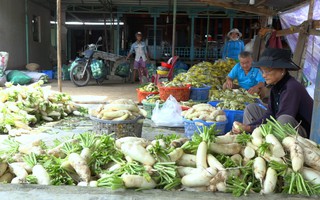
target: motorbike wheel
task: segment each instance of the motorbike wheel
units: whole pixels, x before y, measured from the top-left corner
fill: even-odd
[[[71,81],[77,86],[80,87],[86,86],[89,82],[91,77],[90,74],[90,72],[87,68],[85,71],[84,75],[82,76],[83,71],[85,67],[85,63],[79,63],[71,69],[70,74]]]

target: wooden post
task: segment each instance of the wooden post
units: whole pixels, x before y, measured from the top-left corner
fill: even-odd
[[[62,69],[61,71],[62,65],[61,48],[61,0],[57,0],[57,69],[58,87],[59,91],[62,92],[62,84],[61,75]]]
[[[306,52],[307,48],[306,47],[308,42],[309,34],[309,29],[311,29],[312,25],[312,21],[314,6],[314,0],[311,0],[309,6],[308,21],[302,24],[302,25],[300,28],[299,35],[295,51],[294,52],[293,58],[293,62],[297,64],[301,69],[298,73],[296,79],[301,82],[302,80],[302,76],[305,59]]]
[[[177,4],[177,0],[174,0],[173,5],[173,24],[172,39],[172,57],[175,56],[175,50],[176,34],[176,20]]]

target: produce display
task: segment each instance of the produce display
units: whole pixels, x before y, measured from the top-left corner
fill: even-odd
[[[232,68],[236,63],[235,61],[231,59],[226,59],[228,60],[219,60],[217,61],[213,64],[209,62],[202,62],[195,65],[190,68],[187,73],[183,73],[179,74],[174,78],[172,82],[177,83],[191,84],[192,86],[193,87],[200,88],[204,86],[205,85],[210,85],[218,89],[222,88],[223,81],[224,81],[227,74]]]
[[[113,101],[109,104],[104,105],[100,105],[97,109],[93,109],[89,111],[90,116],[95,117],[99,119],[106,120],[121,121],[128,120],[132,120],[142,116],[146,117],[144,116],[148,115],[145,113],[147,112],[142,109],[140,109],[134,101],[125,99],[120,99]]]
[[[320,150],[314,142],[298,135],[295,129],[288,125],[282,125],[273,119],[255,129],[252,135],[245,134],[216,136],[215,126],[204,127],[200,134],[194,134],[191,140],[174,135],[158,135],[154,141],[148,141],[142,138],[126,137],[115,140],[111,135],[96,135],[92,133],[84,133],[63,141],[56,141],[54,146],[48,147],[42,140],[36,141],[29,145],[21,144],[12,139],[6,140],[1,146],[0,182],[48,185],[72,185],[96,187],[103,187],[113,189],[128,188],[139,189],[189,190],[198,191],[227,192],[237,196],[246,195],[253,193],[270,194],[274,193],[297,194],[309,196],[320,194]]]
[[[171,81],[169,82],[162,82],[162,86],[165,87],[186,87],[187,84],[180,82]]]
[[[223,110],[217,109],[214,107],[208,104],[198,104],[193,106],[190,109],[182,112],[182,116],[186,119],[193,120],[202,120],[208,122],[223,122],[227,120],[227,118]]]
[[[158,92],[158,87],[153,83],[149,83],[140,87],[139,88],[140,91],[145,92]]]
[[[0,133],[6,133],[12,136],[16,136],[28,133],[31,131],[31,127],[43,121],[48,122],[59,120],[71,114],[82,114],[76,110],[84,111],[86,110],[75,105],[72,101],[70,96],[64,93],[55,92],[51,91],[49,87],[41,87],[43,80],[28,86],[15,86],[10,83],[6,83],[6,89],[0,90]]]
[[[244,104],[249,103],[254,103],[256,99],[260,98],[258,94],[251,95],[244,89],[236,89],[230,90],[232,89],[228,89],[224,90],[219,90],[211,91],[212,95],[211,96],[211,101],[221,101],[217,106],[221,108],[221,109],[238,110],[244,110],[246,105]]]
[[[166,102],[160,99],[160,95],[156,94],[158,95],[151,95],[147,96],[147,98],[141,102],[145,103],[149,103],[154,104],[158,101],[159,101],[159,104],[164,104],[162,103]]]

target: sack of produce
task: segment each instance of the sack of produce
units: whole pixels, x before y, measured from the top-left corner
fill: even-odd
[[[161,109],[158,101],[156,104],[156,106],[153,111],[152,118],[151,118],[153,122],[154,122],[156,126],[177,127],[183,127],[183,120],[181,114],[182,110],[180,105],[175,98],[171,95],[169,97],[163,105]]]
[[[22,72],[18,70],[12,70],[14,71],[10,71],[7,76],[7,80],[15,85],[25,85],[31,82],[32,78],[28,76]]]
[[[130,70],[130,64],[128,62],[124,62],[124,63],[118,65],[118,66],[115,71],[115,75],[125,78],[129,76]]]
[[[102,60],[95,60],[95,59],[91,61],[91,66],[90,64],[91,68],[92,74],[95,79],[98,79],[106,77],[106,69],[104,64]]]

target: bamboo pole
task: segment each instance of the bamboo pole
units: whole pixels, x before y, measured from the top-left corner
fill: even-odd
[[[172,39],[172,57],[175,56],[175,51],[176,35],[176,20],[177,4],[177,0],[174,0],[173,5],[173,24]]]
[[[62,65],[61,50],[62,46],[61,48],[61,0],[57,0],[57,69],[58,87],[59,91],[62,92],[62,87],[61,72]]]

